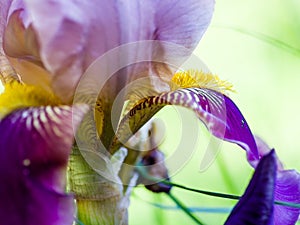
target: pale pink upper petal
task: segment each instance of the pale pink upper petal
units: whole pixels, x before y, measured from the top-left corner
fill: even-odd
[[[8,12],[8,10],[11,4],[12,0],[0,0],[0,7],[1,5],[0,10],[0,35],[1,41],[3,36],[3,35],[6,24]],[[2,48],[2,44],[0,40],[1,46],[1,50]],[[2,50],[1,51],[2,53]]]
[[[23,37],[37,39],[37,43],[32,48],[35,64],[39,64],[48,72],[52,88],[65,100],[70,99],[74,93],[76,85],[84,72],[93,61],[108,51],[123,44],[139,41],[152,40],[170,42],[185,47],[188,51],[182,53],[183,57],[189,54],[195,47],[209,24],[213,12],[214,0],[180,0],[175,2],[169,1],[148,0],[144,1],[134,0],[113,1],[109,0],[87,1],[61,1],[45,0],[35,1],[23,0],[23,6],[14,7],[9,10],[11,14],[16,10],[22,8],[24,13],[18,17],[23,21],[24,32]],[[151,47],[147,49],[142,48],[129,51],[127,56],[132,58],[141,57],[151,60],[153,53]],[[143,70],[136,71],[131,69],[127,71],[127,82],[138,77],[136,74]],[[173,53],[162,46],[162,54],[167,56]],[[25,82],[30,82],[32,76],[40,76],[37,74],[22,77]],[[26,35],[26,30],[31,28],[36,36]],[[15,51],[13,55],[8,49],[6,53],[12,57],[16,57]],[[22,76],[24,67],[19,66],[19,72]],[[36,43],[26,39],[24,43]],[[36,56],[36,46],[37,46],[40,54]],[[149,70],[149,63],[144,67]],[[14,63],[22,63],[23,59]],[[147,72],[141,75],[146,76]]]
[[[209,25],[211,19],[214,6],[214,1],[210,0],[180,0],[176,1],[168,0],[163,1],[157,1],[156,9],[157,9],[155,20],[156,18],[156,35],[155,39],[173,42],[180,45],[184,46],[192,51],[196,46]]]

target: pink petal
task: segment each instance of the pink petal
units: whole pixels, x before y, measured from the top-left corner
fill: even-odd
[[[67,101],[73,96],[77,83],[84,72],[93,61],[108,51],[122,44],[145,40],[154,40],[170,42],[186,47],[190,51],[183,53],[184,57],[194,49],[209,24],[212,14],[214,4],[213,0],[180,0],[175,3],[171,1],[154,1],[150,0],[142,1],[118,1],[117,5],[114,1],[60,1],[46,0],[34,1],[24,0],[24,10],[23,21],[25,29],[34,28],[35,38],[31,34],[29,38],[36,39],[39,47],[39,57],[36,57],[34,48],[32,54],[41,61],[41,65],[46,69],[50,77],[52,87],[60,97]],[[151,59],[153,52],[152,46],[148,48],[130,49],[128,55],[134,59],[138,57]],[[148,76],[149,72],[142,75],[132,75],[137,72],[150,69],[148,64],[143,64],[144,69],[140,69],[136,72],[132,69],[127,71],[128,82],[140,76]],[[160,46],[164,56],[171,55],[166,48]],[[30,82],[32,76],[39,76],[38,74],[22,77],[26,82]],[[19,72],[22,76],[24,67],[19,67]],[[11,13],[20,7],[11,8]],[[25,43],[36,43],[29,40]],[[8,49],[7,54],[12,55]]]
[[[0,38],[2,39],[7,20],[8,10],[11,4],[12,0],[0,0],[0,7],[1,5],[0,10]],[[1,49],[0,53],[2,53],[2,40],[1,41],[0,39],[1,46],[0,50]]]

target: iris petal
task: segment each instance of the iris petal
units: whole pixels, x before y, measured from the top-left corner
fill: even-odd
[[[111,153],[118,149],[122,144],[126,143],[131,136],[138,130],[156,113],[162,108],[167,105],[176,105],[185,107],[194,111],[198,117],[207,127],[212,134],[219,138],[235,143],[239,145],[252,155],[258,157],[258,155],[255,141],[248,125],[243,116],[235,104],[225,95],[209,89],[193,88],[186,88],[150,97],[145,98],[138,103],[130,111],[122,120],[119,127],[115,138],[111,147]]]
[[[275,157],[277,166],[277,174],[275,190],[275,200],[300,204],[300,175],[297,171],[293,170],[284,170],[283,166],[275,153]],[[274,225],[294,225],[297,221],[300,214],[300,209],[284,206],[275,205],[274,210]],[[260,138],[256,136],[256,142],[258,147],[259,157],[255,157],[251,159],[247,153],[249,163],[255,168],[259,162],[261,157],[267,154],[271,151],[269,146]]]
[[[275,192],[275,200],[279,201],[290,202],[300,204],[300,175],[297,171],[293,170],[285,170],[277,172],[277,176]],[[275,225],[294,225],[297,221],[300,214],[300,208],[295,208],[284,206],[275,205],[274,212]]]
[[[0,196],[1,202],[0,215],[6,224],[15,225],[23,224],[26,225],[38,224],[43,225],[63,225],[72,224],[74,217],[74,199],[72,195],[65,194],[65,178],[66,168],[73,140],[73,128],[77,127],[83,115],[88,108],[84,105],[78,105],[71,107],[67,106],[27,108],[16,110],[1,120],[0,125],[0,133],[1,137],[0,142]]]
[[[8,12],[9,8],[11,4],[12,0],[0,0],[0,6],[1,4],[0,13],[0,38],[2,39],[4,31],[6,24]],[[1,46],[1,51],[0,51],[2,54],[2,43],[0,40]]]
[[[274,151],[273,151],[263,157],[258,166],[244,194],[236,205],[224,225],[242,225],[246,224],[251,225],[271,225],[273,221],[273,215],[274,193],[275,182],[276,172],[276,161]]]
[[[108,51],[123,44],[139,41],[154,40],[173,43],[185,47],[188,51],[184,53],[185,56],[191,53],[207,28],[213,13],[214,0],[178,0],[175,5],[173,1],[154,1],[150,0],[144,1],[112,1],[108,0],[102,1],[54,1],[50,0],[34,1],[25,0],[13,5],[10,9],[11,15],[18,10],[22,10],[22,14],[17,19],[23,21],[22,26],[26,29],[19,35],[26,38],[25,43],[31,43],[31,55],[36,60],[40,60],[40,64],[47,72],[53,88],[62,99],[67,100],[73,96],[76,86],[83,73],[94,60]],[[39,74],[34,74],[35,78],[25,71],[31,68],[27,65],[20,66],[23,62],[11,60],[24,80],[30,83],[32,79],[39,79]],[[148,50],[142,49],[132,49],[127,56],[132,57],[147,57],[150,61],[153,56],[151,44]],[[127,82],[142,76],[149,76],[149,66],[146,62],[145,68],[135,72],[131,70],[127,71]],[[7,48],[7,54],[15,57],[21,53],[14,50]],[[166,48],[162,47],[160,52],[167,57],[175,52],[169,52]],[[43,75],[39,83],[46,83]],[[26,33],[33,34],[27,29],[32,29],[34,35],[26,35]],[[148,70],[140,75],[139,71]],[[25,51],[21,47],[19,51]],[[7,37],[8,43],[11,38]],[[12,46],[11,42],[6,44]],[[36,50],[38,46],[38,56]]]

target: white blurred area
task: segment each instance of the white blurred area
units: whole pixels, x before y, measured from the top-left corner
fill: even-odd
[[[0,94],[4,91],[4,87],[1,81],[0,82]]]

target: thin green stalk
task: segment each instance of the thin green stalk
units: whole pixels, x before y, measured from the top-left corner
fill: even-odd
[[[236,200],[240,199],[240,196],[228,194],[213,192],[201,190],[196,189],[183,186],[184,185],[181,185],[167,181],[161,181],[161,183],[167,184],[172,186],[175,187],[190,191],[207,195],[215,197],[230,199],[232,199]]]
[[[207,195],[215,197],[230,199],[234,200],[238,200],[242,197],[235,195],[227,194],[215,192],[206,191],[202,190],[195,189],[183,186],[184,185],[181,185],[167,181],[161,181],[161,183],[165,183],[166,184],[174,186],[172,187],[177,187],[182,189],[190,191]],[[295,208],[300,208],[300,204],[287,202],[278,201],[274,201],[274,203],[278,205],[287,206]]]
[[[174,187],[180,188],[185,190],[202,194],[220,198],[224,198],[229,199],[238,200],[242,197],[235,195],[227,194],[215,192],[205,191],[187,187],[183,185],[178,184],[165,180],[163,180],[150,176],[147,172],[142,166],[138,166],[137,169],[144,178],[157,182],[163,183]],[[273,202],[278,205],[286,206],[296,208],[300,208],[300,204],[287,202],[277,201]]]
[[[222,178],[226,185],[229,189],[229,193],[230,192],[234,193],[237,192],[237,188],[234,181],[230,175],[230,172],[228,170],[228,165],[227,167],[225,160],[227,159],[224,157],[222,157],[222,159],[219,157],[218,156],[217,162],[217,166],[218,166],[220,171],[222,171]]]
[[[300,49],[299,49],[288,44],[282,41],[275,38],[262,33],[257,32],[248,30],[243,28],[225,25],[221,25],[219,24],[217,25],[213,25],[213,27],[218,28],[226,29],[241,33],[257,39],[264,42],[281,49],[283,50],[299,57],[300,55]]]
[[[174,203],[176,203],[176,205],[180,208],[194,221],[199,225],[204,225],[204,223],[203,223],[191,213],[187,207],[183,204],[173,195],[170,192],[168,193],[167,194]]]
[[[295,208],[299,208],[300,210],[300,204],[294,203],[285,202],[279,201],[275,201],[275,204],[279,205],[292,207]]]
[[[158,223],[157,224],[161,223],[159,224],[165,224],[165,220],[164,211],[156,209],[155,208],[154,213],[155,217],[157,222],[160,222]],[[162,195],[154,195],[153,198],[154,196],[154,201],[157,202],[161,203],[161,199]]]
[[[212,196],[217,197],[232,199],[238,199],[241,197],[234,195],[226,194],[213,192],[201,190],[196,189],[183,186],[183,185],[178,184],[165,180],[163,180],[150,176],[144,168],[143,166],[138,166],[137,169],[144,178],[157,182],[163,183],[175,187],[190,191],[203,194]]]

